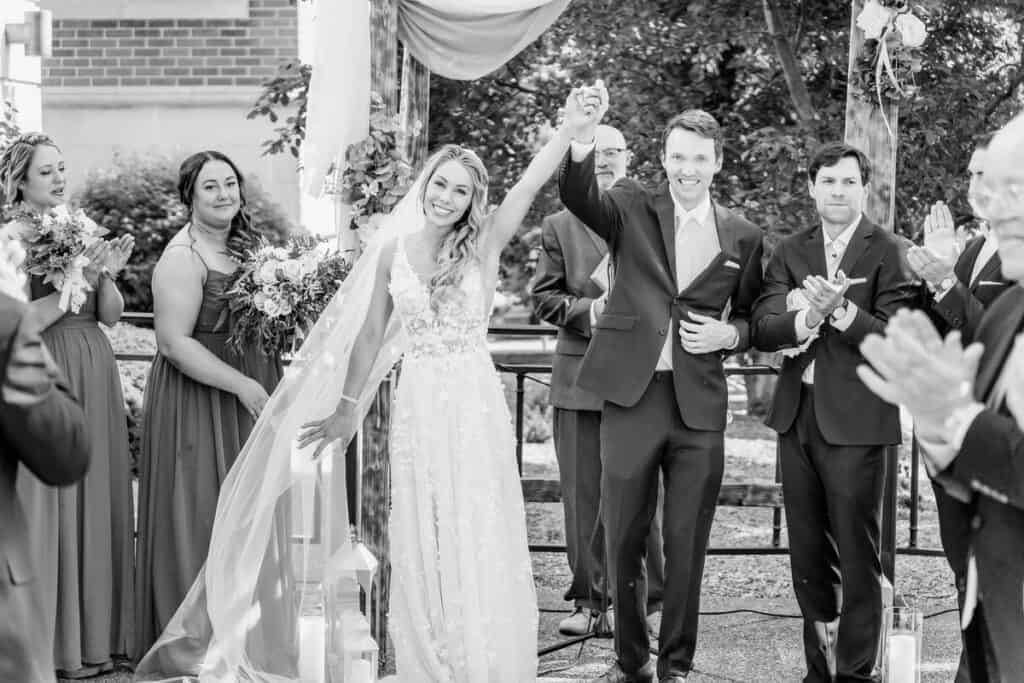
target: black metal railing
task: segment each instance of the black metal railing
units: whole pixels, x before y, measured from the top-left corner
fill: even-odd
[[[909,534],[907,546],[896,547],[897,462],[898,450],[894,447],[889,449],[886,460],[886,490],[883,519],[883,563],[892,577],[895,553],[914,555],[941,556],[941,549],[919,547],[920,461],[919,445],[915,436],[911,445]],[[789,550],[781,544],[782,519],[781,473],[776,457],[774,483],[746,482],[724,484],[718,505],[772,508],[771,544],[767,546],[709,548],[709,554],[730,555],[765,554],[786,554]],[[516,444],[515,451],[518,469],[522,478],[523,460],[526,381],[549,384],[537,376],[550,376],[551,364],[546,358],[551,352],[545,351],[495,353],[495,366],[498,371],[515,375],[514,421]],[[495,339],[555,337],[557,329],[544,325],[494,325],[489,328],[489,335]],[[556,502],[560,500],[557,480],[535,480],[523,479],[526,502]],[[726,376],[774,375],[778,368],[765,365],[726,367]],[[121,321],[142,327],[152,327],[152,313],[127,312]],[[118,352],[116,360],[130,362],[151,362],[155,354]],[[565,552],[565,545],[533,544],[530,548],[532,552]]]

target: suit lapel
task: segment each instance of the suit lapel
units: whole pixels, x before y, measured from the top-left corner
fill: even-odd
[[[965,249],[961,257],[954,266],[954,272],[958,280],[963,283],[966,283],[968,287],[973,288],[974,283],[970,279],[977,258],[980,252],[984,240],[976,240],[969,243]]]
[[[720,248],[721,252],[732,257],[739,257],[738,241],[736,235],[736,231],[732,229],[731,216],[730,212],[713,201],[712,203],[715,225],[718,236]]]
[[[865,218],[862,217],[852,236],[838,267],[839,270],[848,275],[853,272],[854,268],[861,257],[869,247],[871,238],[876,227]]]
[[[976,279],[971,284],[972,289],[977,288],[978,284],[983,281],[995,281],[1002,280],[1001,271],[1001,260],[997,250],[982,267]],[[972,261],[972,271],[974,265]]]
[[[658,219],[666,253],[667,261],[674,288],[674,284],[678,281],[676,273],[675,230],[675,209],[667,182],[663,183],[655,198],[655,208]]]
[[[989,351],[986,355],[985,362],[979,369],[975,386],[975,395],[981,400],[987,399],[996,381],[1013,342],[1024,318],[1024,296],[1018,296],[1016,306],[1009,311],[999,324],[997,333],[992,335],[993,339]]]

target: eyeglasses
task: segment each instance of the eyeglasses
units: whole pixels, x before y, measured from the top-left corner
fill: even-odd
[[[626,148],[604,148],[596,150],[596,155],[611,161],[616,160],[626,152]]]

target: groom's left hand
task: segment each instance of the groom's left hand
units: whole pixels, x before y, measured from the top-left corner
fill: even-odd
[[[712,317],[688,311],[689,320],[684,319],[680,321],[679,334],[682,346],[688,353],[695,354],[711,353],[734,348],[738,340],[738,331],[735,326]]]

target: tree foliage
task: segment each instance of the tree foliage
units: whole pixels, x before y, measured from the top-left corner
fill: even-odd
[[[496,72],[470,83],[431,77],[429,136],[430,146],[453,142],[476,148],[491,172],[491,201],[500,199],[522,173],[539,143],[545,125],[554,120],[569,88],[601,77],[610,88],[611,106],[607,120],[621,129],[635,157],[630,173],[648,182],[660,182],[660,131],[670,116],[694,106],[714,114],[726,129],[725,160],[713,193],[720,202],[738,208],[767,231],[770,241],[814,223],[805,174],[807,157],[820,141],[842,139],[846,103],[851,4],[824,0],[577,0],[540,38]],[[895,222],[900,232],[913,237],[929,204],[940,199],[950,203],[960,219],[970,214],[964,198],[967,160],[979,136],[999,126],[1019,108],[1024,72],[1020,64],[1024,17],[1020,2],[977,2],[973,0],[919,0],[930,35],[920,51],[922,69],[914,74],[919,94],[900,106]],[[549,183],[528,217],[523,231],[539,224],[541,217],[560,208],[555,188]],[[511,252],[526,253],[517,242]]]

